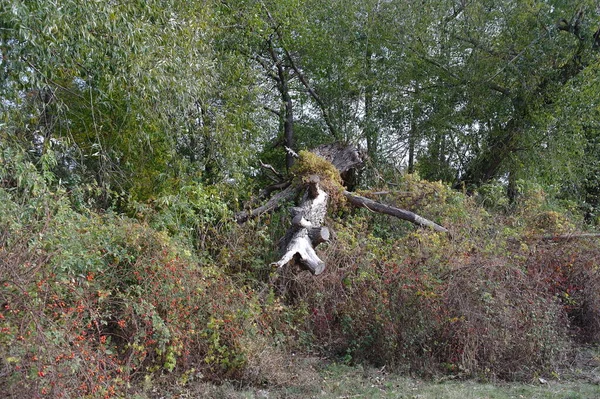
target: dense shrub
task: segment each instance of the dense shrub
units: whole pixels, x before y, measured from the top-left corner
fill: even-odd
[[[480,206],[473,200],[438,183],[429,183],[410,176],[384,199],[402,207],[415,210],[449,228],[452,233],[451,237],[396,221],[384,221],[381,216],[361,211],[350,215],[334,226],[337,238],[322,253],[328,269],[317,279],[302,273],[287,277],[286,299],[294,306],[304,306],[308,311],[305,328],[312,336],[311,344],[350,362],[365,361],[381,366],[390,365],[420,373],[443,372],[506,379],[527,379],[542,373],[549,374],[556,371],[571,347],[570,337],[574,333],[590,342],[598,342],[598,244],[583,240],[555,243],[545,239],[547,234],[560,234],[574,229],[574,224],[562,213],[549,205],[539,190],[523,199],[508,217],[504,211],[494,216]]]
[[[568,318],[572,336],[579,342],[595,344],[600,343],[600,249],[597,238],[591,237],[572,237],[574,238],[547,239],[531,241],[527,244],[528,254],[525,264],[528,277],[542,281],[536,288],[558,298]]]
[[[505,259],[478,259],[452,272],[446,289],[445,302],[448,314],[441,340],[444,344],[442,359],[448,368],[470,374],[489,375],[506,379],[527,379],[538,373],[549,374],[556,370],[568,349],[567,336],[567,321],[556,297],[539,289],[545,283],[529,275],[520,268],[509,264]]]
[[[334,232],[334,239],[320,250],[327,270],[318,278],[292,264],[277,274],[269,265],[276,257],[276,244],[287,228],[288,218],[285,210],[238,227],[215,188],[188,187],[180,194],[131,205],[133,218],[109,212],[95,213],[65,190],[44,165],[34,166],[19,152],[3,147],[0,156],[0,376],[0,390],[10,397],[128,397],[152,386],[154,380],[174,379],[179,384],[198,379],[216,381],[231,379],[254,385],[301,384],[311,378],[310,368],[303,374],[291,352],[318,353],[351,363],[366,362],[421,374],[445,372],[489,378],[524,379],[555,371],[572,344],[600,342],[600,248],[596,238],[565,239],[576,227],[568,213],[548,201],[538,188],[524,194],[512,209],[480,206],[476,197],[468,197],[439,183],[430,183],[410,175],[399,181],[396,190],[378,194],[380,200],[415,211],[449,228],[450,236],[361,210],[339,209],[328,222]]]
[[[205,379],[242,378],[252,381],[268,378],[256,364],[254,356],[259,357],[269,342],[282,309],[273,295],[260,297],[255,290],[226,274],[231,268],[226,259],[216,259],[201,251],[200,258],[186,240],[180,241],[141,222],[119,215],[108,213],[101,215],[81,209],[73,211],[68,194],[59,188],[51,189],[46,178],[16,152],[0,158],[0,327],[0,389],[10,397],[105,397],[131,395],[142,380],[146,386],[155,374],[174,372],[184,380],[199,374]]]
[[[5,237],[2,243],[3,275],[0,296],[2,304],[2,343],[3,372],[9,375],[6,390],[16,397],[47,394],[53,397],[111,396],[127,391],[131,381],[157,373],[178,370],[184,374],[194,370],[207,379],[237,378],[256,379],[266,378],[259,367],[248,374],[246,364],[257,364],[253,356],[260,357],[273,331],[271,322],[282,313],[275,298],[261,300],[254,290],[239,285],[214,265],[199,265],[196,259],[165,236],[135,222],[117,217],[88,218],[66,221],[63,215],[56,215],[54,221],[61,220],[60,226],[51,224],[42,231],[29,231],[26,239],[11,243]],[[36,243],[31,240],[35,236],[44,235],[44,239]],[[69,231],[77,231],[77,236],[68,237]]]

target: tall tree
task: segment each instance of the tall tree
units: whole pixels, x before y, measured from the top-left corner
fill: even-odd
[[[70,174],[93,180],[108,192],[120,192],[135,198],[146,199],[173,187],[173,182],[181,181],[183,173],[207,175],[211,168],[223,178],[238,172],[251,153],[256,131],[252,124],[254,107],[250,85],[251,69],[237,67],[243,61],[228,54],[218,54],[212,44],[220,29],[218,16],[211,1],[196,3],[174,3],[157,0],[141,3],[103,2],[99,3],[69,2],[57,7],[46,0],[2,3],[0,10],[3,79],[0,88],[8,135],[28,137],[30,144],[45,152],[62,146],[61,154],[72,154],[65,167]],[[28,123],[14,123],[25,118]]]

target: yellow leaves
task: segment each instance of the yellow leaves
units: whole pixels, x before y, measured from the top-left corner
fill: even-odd
[[[433,291],[427,291],[419,290],[414,294],[418,297],[429,299],[439,298],[440,296],[439,294]]]
[[[533,227],[534,227],[545,232],[558,233],[570,231],[574,230],[575,227],[572,222],[569,221],[566,216],[562,214],[555,211],[542,211],[534,216],[532,221]]]

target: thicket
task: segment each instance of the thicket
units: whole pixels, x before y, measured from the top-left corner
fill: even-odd
[[[558,373],[565,357],[578,345],[597,344],[600,338],[599,238],[568,236],[600,222],[600,17],[597,1],[493,1],[481,2],[377,0],[284,1],[256,0],[53,2],[48,0],[0,1],[0,397],[145,397],[155,384],[234,380],[253,385],[303,384],[308,373],[290,354],[315,354],[351,364],[366,362],[419,374],[447,373],[485,378],[522,379]],[[329,192],[332,240],[319,250],[327,271],[316,278],[292,266],[278,275],[269,265],[278,258],[277,244],[289,226],[288,208],[238,226],[233,213],[260,202],[252,197],[268,184],[302,184],[303,174],[319,174]],[[302,150],[333,142],[360,143],[368,162],[347,188],[371,186],[381,201],[419,213],[451,230],[447,236],[343,204],[337,172]],[[294,168],[289,148],[301,156]],[[422,178],[397,171],[417,171]]]
[[[539,375],[556,376],[573,346],[600,341],[600,246],[597,238],[547,239],[572,233],[579,227],[566,205],[550,201],[539,187],[523,184],[518,202],[511,207],[492,185],[469,197],[442,184],[424,181],[413,175],[403,176],[396,187],[379,199],[407,209],[414,209],[450,229],[451,237],[361,210],[338,209],[330,218],[336,237],[321,251],[328,268],[319,278],[291,266],[279,276],[268,265],[277,257],[275,243],[285,230],[287,217],[283,211],[240,226],[231,221],[228,205],[208,188],[197,185],[179,195],[131,205],[130,216],[106,210],[94,211],[75,190],[67,191],[55,178],[46,160],[34,166],[23,152],[3,144],[0,155],[0,390],[10,397],[120,397],[144,394],[159,377],[181,385],[198,379],[218,382],[231,379],[254,385],[302,384],[303,370],[295,368],[292,353],[317,353],[337,361],[374,364],[421,375],[445,373],[484,378],[529,379]]]
[[[255,289],[237,278],[235,268],[225,251],[210,253],[195,249],[188,242],[203,235],[202,226],[219,228],[197,212],[194,223],[184,217],[195,210],[200,196],[186,195],[187,202],[175,204],[167,209],[158,205],[139,207],[137,217],[149,219],[149,223],[108,211],[99,213],[82,206],[74,195],[57,185],[51,172],[39,172],[23,153],[3,146],[0,156],[0,373],[0,391],[11,397],[121,397],[130,395],[140,383],[150,384],[153,376],[172,372],[181,383],[194,378],[216,379],[235,378],[254,382],[248,374],[265,349],[265,340],[273,334],[271,319],[277,318],[282,309],[273,295],[260,298]],[[226,232],[215,230],[210,233],[214,244],[217,237],[226,245]],[[169,235],[173,220],[177,220],[181,232]],[[210,206],[203,213],[208,218]]]

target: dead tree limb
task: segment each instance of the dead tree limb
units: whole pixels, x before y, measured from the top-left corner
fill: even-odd
[[[343,191],[344,195],[352,205],[359,207],[363,207],[375,212],[390,215],[423,227],[428,227],[433,229],[438,232],[449,233],[447,229],[412,212],[374,201],[368,198],[345,191]]]
[[[364,161],[364,156],[357,148],[339,143],[333,143],[319,146],[310,152],[330,162],[340,173],[342,175],[347,172],[362,165]]]
[[[299,192],[299,187],[289,186],[286,189],[276,194],[263,205],[259,207],[249,211],[242,211],[238,213],[234,216],[235,220],[239,223],[243,223],[252,218],[254,218],[266,213],[272,212],[278,209],[286,202],[293,200],[297,196]]]

